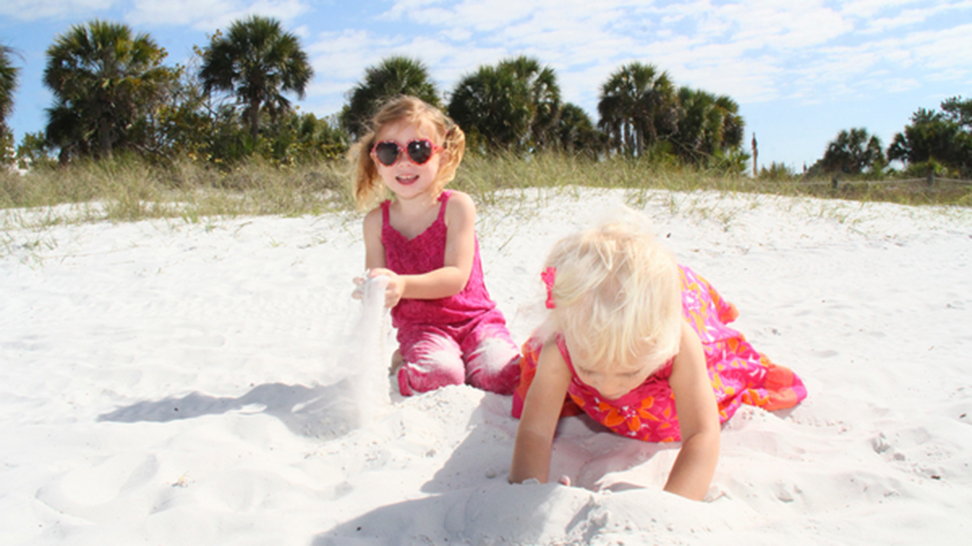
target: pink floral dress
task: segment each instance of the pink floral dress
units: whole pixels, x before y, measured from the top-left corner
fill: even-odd
[[[788,368],[776,365],[755,350],[742,334],[726,325],[738,317],[738,312],[732,304],[724,300],[706,280],[685,266],[679,266],[682,289],[683,315],[698,334],[705,353],[707,368],[718,406],[720,422],[728,421],[742,403],[771,410],[793,407],[806,397],[807,393],[802,381]],[[675,401],[668,380],[672,372],[672,360],[663,366],[638,387],[617,400],[603,400],[596,390],[579,381],[563,339],[558,335],[557,345],[573,375],[561,415],[577,415],[581,410],[620,435],[652,442],[668,442],[681,440]],[[520,417],[527,392],[534,376],[543,340],[532,336],[523,346],[523,357],[520,363],[521,381],[514,393],[513,416]]]

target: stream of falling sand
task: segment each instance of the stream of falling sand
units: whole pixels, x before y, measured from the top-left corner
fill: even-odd
[[[387,349],[387,342],[389,326],[388,313],[385,307],[385,291],[389,280],[387,276],[380,275],[369,279],[362,285],[362,302],[361,313],[348,340],[348,347],[352,353],[346,361],[351,365],[349,380],[356,412],[355,419],[357,427],[372,423],[391,403],[389,391],[389,378],[388,374],[390,359]]]

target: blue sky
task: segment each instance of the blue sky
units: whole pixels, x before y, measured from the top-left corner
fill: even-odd
[[[4,0],[0,5],[0,42],[17,50],[14,63],[22,68],[10,124],[18,140],[27,132],[43,131],[51,96],[41,83],[47,47],[71,26],[97,18],[124,23],[150,36],[169,52],[168,64],[186,63],[194,45],[206,46],[210,34],[237,19],[253,13],[275,17],[300,38],[313,63],[316,75],[300,108],[321,116],[337,112],[366,69],[390,54],[407,55],[426,63],[441,92],[449,92],[462,75],[511,56],[530,55],[556,70],[564,99],[585,108],[595,122],[599,88],[612,72],[631,60],[649,63],[669,73],[675,83],[733,97],[747,125],[746,144],[756,132],[761,166],[778,161],[800,170],[822,156],[828,142],[842,129],[864,127],[887,145],[918,107],[938,109],[941,101],[956,95],[972,99],[972,0],[856,0],[841,2],[814,0],[671,1],[577,0],[397,0],[376,2],[285,0]]]

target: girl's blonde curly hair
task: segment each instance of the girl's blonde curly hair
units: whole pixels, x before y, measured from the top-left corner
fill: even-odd
[[[462,130],[447,116],[439,109],[414,96],[401,95],[391,99],[382,106],[370,122],[370,130],[353,145],[349,152],[348,159],[355,167],[354,194],[357,207],[361,210],[369,208],[384,197],[385,189],[379,178],[377,167],[371,156],[371,151],[381,130],[388,125],[400,122],[416,123],[421,129],[428,128],[433,132],[428,137],[434,140],[441,140],[442,156],[432,191],[437,196],[449,182],[453,180],[465,150],[465,136]]]
[[[550,296],[554,306],[543,329],[550,335],[561,332],[572,350],[571,358],[591,370],[610,369],[632,371],[643,369],[646,365],[655,370],[679,352],[682,312],[679,269],[671,252],[655,239],[633,211],[625,211],[620,219],[566,237],[556,243],[544,266],[555,268],[555,277]]]

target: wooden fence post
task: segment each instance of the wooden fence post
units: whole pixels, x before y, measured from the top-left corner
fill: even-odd
[[[756,136],[754,131],[751,142],[753,153],[753,177],[754,179],[758,177],[758,150]]]

